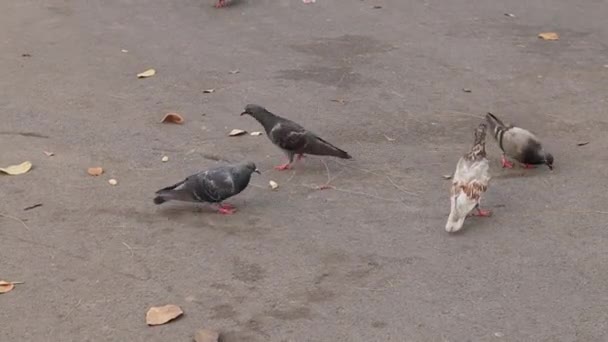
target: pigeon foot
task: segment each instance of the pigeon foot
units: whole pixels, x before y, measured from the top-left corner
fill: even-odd
[[[236,211],[237,210],[233,208],[219,207],[217,212],[223,215],[231,215],[235,213]]]
[[[282,171],[284,170],[288,170],[292,167],[291,166],[289,162],[287,163],[286,163],[282,165],[276,166],[275,169],[278,170]]]
[[[493,213],[489,210],[485,210],[478,208],[477,207],[477,212],[472,214],[472,216],[486,217],[490,217],[492,214]]]
[[[231,209],[237,209],[232,204],[226,203],[222,203],[218,206],[221,208],[228,209],[230,210]]]
[[[504,154],[501,160],[503,169],[504,168],[513,168],[514,166],[512,162],[508,161]]]
[[[226,6],[227,4],[226,5],[226,0],[218,0],[216,4],[215,3],[215,8],[221,8]]]
[[[298,154],[297,157],[297,161],[299,161],[305,158],[304,154]]]

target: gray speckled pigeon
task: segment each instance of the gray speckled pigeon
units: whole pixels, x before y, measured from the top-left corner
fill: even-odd
[[[455,232],[461,229],[467,216],[472,210],[477,209],[477,216],[491,216],[491,211],[479,209],[479,205],[482,194],[486,191],[491,177],[489,171],[489,162],[486,157],[485,145],[486,129],[486,125],[482,123],[476,130],[474,143],[469,153],[460,158],[455,171],[451,191],[451,211],[445,227],[447,232]]]
[[[257,120],[264,128],[270,140],[276,145],[283,150],[288,158],[288,162],[275,168],[279,170],[285,170],[290,168],[296,154],[299,161],[305,154],[327,156],[332,156],[345,159],[353,158],[349,154],[321,138],[294,122],[271,113],[261,106],[253,104],[248,104],[241,115],[248,114]]]
[[[218,212],[224,214],[232,214],[237,210],[231,205],[220,202],[243,191],[248,185],[253,172],[260,173],[253,162],[238,163],[240,164],[219,166],[190,176],[178,183],[157,191],[153,202],[158,205],[170,200],[193,202],[198,202],[219,203]]]
[[[527,130],[511,125],[506,125],[491,113],[487,113],[486,117],[495,138],[499,146],[503,152],[502,161],[502,166],[508,168],[512,168],[513,164],[506,159],[505,155],[523,164],[525,168],[532,168],[532,165],[546,164],[552,171],[554,158],[551,154],[543,150],[540,140],[532,133]]]

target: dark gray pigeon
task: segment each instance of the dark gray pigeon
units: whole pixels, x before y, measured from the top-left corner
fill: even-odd
[[[219,166],[190,176],[178,183],[157,191],[153,202],[158,205],[170,200],[193,202],[219,203],[218,212],[224,214],[232,214],[237,210],[231,205],[221,202],[243,191],[248,186],[252,172],[260,173],[253,162],[238,163],[240,164]]]
[[[305,154],[327,156],[332,156],[345,159],[353,158],[346,152],[326,141],[294,122],[271,113],[261,106],[253,104],[248,104],[241,115],[248,114],[257,120],[264,128],[270,140],[276,145],[283,150],[288,159],[288,162],[275,168],[279,170],[285,170],[290,168],[296,154],[299,161]]]
[[[527,130],[511,125],[506,125],[491,113],[487,113],[486,118],[489,124],[491,130],[499,146],[503,152],[502,161],[503,168],[512,168],[513,164],[504,156],[507,156],[523,164],[525,168],[533,168],[533,165],[539,165],[546,164],[552,171],[554,159],[552,155],[544,150],[539,139],[534,134]]]

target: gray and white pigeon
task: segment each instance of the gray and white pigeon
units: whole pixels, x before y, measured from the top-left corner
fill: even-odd
[[[202,202],[218,204],[217,209],[220,214],[232,214],[236,211],[235,207],[229,204],[221,202],[243,191],[248,186],[252,172],[260,173],[253,162],[244,162],[239,164],[219,166],[190,176],[178,183],[157,191],[153,202],[158,205],[171,200],[191,202]]]
[[[468,214],[475,209],[477,210],[476,216],[486,217],[491,215],[491,211],[479,209],[479,206],[482,194],[486,192],[491,177],[489,171],[489,162],[486,157],[485,145],[486,129],[486,125],[482,122],[475,131],[475,138],[474,143],[469,153],[460,158],[454,174],[451,190],[451,211],[445,227],[446,231],[450,233],[460,231]]]
[[[495,138],[499,146],[503,152],[502,161],[503,168],[512,168],[514,164],[507,160],[506,156],[516,160],[524,165],[525,168],[533,168],[533,165],[546,164],[552,171],[554,159],[552,155],[544,150],[540,141],[534,134],[527,130],[511,125],[506,125],[492,113],[487,113],[486,117]]]
[[[345,159],[353,158],[346,152],[340,149],[294,122],[276,115],[270,112],[261,106],[253,104],[248,104],[245,108],[241,115],[249,114],[259,122],[264,128],[271,142],[279,147],[287,156],[288,162],[275,168],[279,170],[285,170],[290,168],[294,160],[294,156],[298,154],[298,161],[305,155],[303,154],[326,156],[332,156]]]

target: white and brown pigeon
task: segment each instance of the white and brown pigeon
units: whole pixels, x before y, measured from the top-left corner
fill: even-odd
[[[157,191],[153,202],[158,205],[171,200],[191,202],[199,202],[215,204],[219,213],[224,214],[232,214],[237,210],[234,206],[221,202],[231,197],[238,194],[248,186],[252,172],[260,173],[253,162],[246,162],[233,165],[225,165],[213,168],[190,176],[178,183]]]
[[[240,115],[248,114],[257,120],[264,128],[271,142],[280,148],[286,155],[288,159],[287,163],[274,168],[281,170],[285,170],[290,168],[294,160],[294,156],[298,154],[298,161],[306,154],[312,155],[331,156],[346,159],[352,158],[348,153],[340,149],[294,122],[276,115],[270,112],[261,106],[253,104],[248,104]]]
[[[552,171],[554,159],[552,155],[544,150],[540,141],[534,134],[527,130],[511,125],[506,125],[492,113],[487,113],[486,118],[489,124],[491,130],[499,146],[503,152],[502,161],[503,168],[512,168],[514,164],[505,157],[511,158],[523,164],[525,168],[533,168],[533,165],[539,165],[546,164]]]
[[[485,145],[486,129],[486,125],[482,122],[475,131],[475,138],[473,146],[469,153],[460,158],[453,177],[453,181],[451,189],[451,211],[445,227],[446,231],[451,233],[459,231],[462,227],[467,216],[471,211],[476,210],[476,216],[491,216],[491,211],[479,209],[479,206],[482,194],[486,192],[491,177],[489,171],[489,162],[486,157]]]

